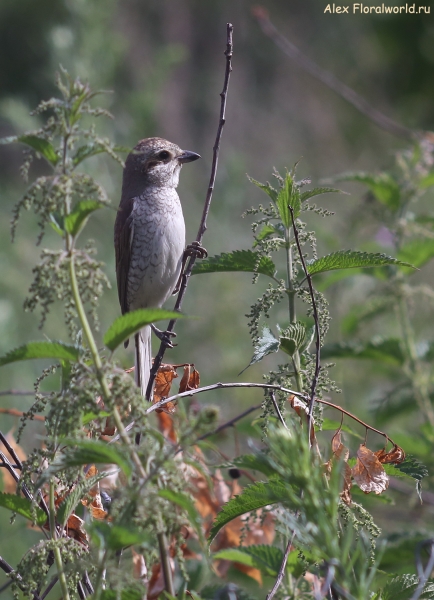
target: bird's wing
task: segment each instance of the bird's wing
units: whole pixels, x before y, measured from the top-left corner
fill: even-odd
[[[124,314],[129,311],[127,300],[127,288],[131,254],[131,245],[134,233],[132,213],[134,205],[134,198],[122,200],[119,207],[115,223],[114,234],[114,239],[116,262],[116,270],[118,293],[122,314]]]

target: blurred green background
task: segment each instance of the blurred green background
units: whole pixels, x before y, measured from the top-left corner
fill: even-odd
[[[187,241],[194,240],[207,188],[223,80],[227,21],[234,24],[234,58],[217,180],[204,244],[211,255],[251,246],[250,223],[240,215],[253,204],[265,201],[265,196],[247,181],[246,173],[261,181],[270,179],[273,166],[281,170],[301,159],[298,176],[311,177],[315,185],[322,179],[349,170],[374,171],[391,166],[395,152],[405,147],[405,142],[377,128],[351,106],[295,65],[262,33],[251,13],[254,2],[239,0],[4,0],[0,4],[0,138],[38,127],[38,119],[28,115],[38,102],[56,93],[53,79],[60,63],[75,77],[90,81],[92,87],[112,91],[101,99],[116,119],[100,119],[99,132],[130,148],[141,138],[158,135],[201,154],[202,160],[184,168],[179,189],[187,224]],[[383,112],[408,127],[432,130],[434,118],[434,15],[324,15],[325,0],[269,0],[265,5],[275,25],[308,56],[341,79]],[[245,314],[264,288],[264,281],[253,287],[249,274],[215,274],[192,278],[183,310],[200,318],[178,323],[178,347],[165,357],[171,362],[194,362],[203,382],[261,380],[262,373],[278,364],[274,355],[237,377],[252,355]],[[13,205],[26,188],[18,175],[22,149],[17,146],[0,146],[0,355],[31,339],[66,337],[61,310],[52,310],[42,333],[37,328],[37,316],[23,312],[22,305],[38,258],[36,218],[24,213],[13,245],[10,240],[9,225]],[[326,196],[318,203],[337,213],[326,221],[309,212],[307,221],[317,232],[320,253],[349,248],[394,253],[377,235],[381,226],[375,209],[363,196],[362,188],[344,184],[351,195]],[[331,372],[344,392],[333,399],[372,423],[371,406],[390,386],[397,374],[371,361],[360,362],[340,361]],[[114,209],[94,213],[87,231],[95,240],[112,286],[102,300],[101,331],[120,313],[115,285],[113,240]],[[374,515],[386,532],[424,528],[432,515],[432,505],[419,506],[416,497],[391,492],[396,505],[374,505]],[[374,284],[370,277],[359,275],[342,281],[326,290],[333,319],[328,341],[342,340],[341,317],[368,296]],[[93,157],[85,167],[105,186],[115,209],[120,198],[121,168],[107,158]],[[220,405],[222,421],[261,401],[261,392],[211,393],[205,401]],[[41,363],[2,367],[0,390],[30,389],[41,370]],[[13,564],[28,546],[20,523],[7,530],[8,544],[0,552]],[[414,412],[411,423],[405,416],[385,426],[392,437],[411,434],[417,453],[419,420]],[[415,328],[426,337],[432,334],[432,314],[426,300],[414,306]],[[366,339],[378,331],[399,336],[393,313],[361,332]],[[1,405],[26,410],[32,398],[4,396]],[[28,451],[43,429],[37,423],[29,426],[22,445]],[[429,264],[412,278],[419,284],[432,280],[433,270]],[[0,415],[1,430],[6,431],[18,425],[17,418]],[[118,358],[127,367],[133,362],[131,351],[118,350]],[[36,160],[30,175],[42,174],[47,166]],[[54,247],[58,240],[48,232],[42,245]],[[4,540],[7,517],[0,520]],[[226,443],[230,449],[234,440],[229,432]],[[284,320],[284,308],[276,316]]]

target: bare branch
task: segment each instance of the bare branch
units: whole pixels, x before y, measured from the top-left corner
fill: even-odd
[[[237,422],[252,412],[261,408],[262,404],[263,403],[250,407],[250,408],[228,421],[224,423],[211,432],[204,434],[198,438],[194,443],[196,443],[219,433],[225,429],[232,426]]]
[[[285,429],[289,429],[288,428],[279,408],[278,404],[277,404],[274,391],[270,391],[270,398],[273,404],[274,408],[279,420]]]
[[[227,41],[225,54],[226,58],[226,68],[223,89],[220,95],[221,101],[219,122],[213,152],[213,159],[209,184],[202,216],[198,232],[196,237],[196,241],[200,246],[204,234],[207,228],[206,224],[212,198],[216,176],[220,146],[221,137],[225,121],[226,101],[230,77],[232,69],[233,41],[232,43],[233,28],[233,24],[227,23]],[[190,277],[197,257],[193,254],[190,258],[185,271],[182,277],[182,281],[175,305],[174,310],[180,311],[188,283]],[[150,398],[156,375],[161,364],[167,347],[163,341],[152,366],[146,394],[148,400]],[[172,319],[169,323],[167,330],[169,332],[173,332],[175,326],[176,320]]]
[[[280,586],[284,576],[286,568],[288,557],[296,535],[294,530],[291,538],[288,542],[278,574],[277,578],[272,589],[266,597],[266,600],[272,600],[277,591]]]
[[[331,73],[325,70],[304,54],[284,36],[280,33],[270,20],[267,11],[261,7],[257,7],[253,9],[253,14],[265,35],[266,35],[290,58],[299,66],[315,78],[320,81],[352,105],[361,113],[383,130],[395,136],[413,141],[417,139],[418,132],[401,125],[382,113],[371,105],[351,88],[339,80]]]

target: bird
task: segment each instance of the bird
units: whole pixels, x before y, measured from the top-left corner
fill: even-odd
[[[122,193],[114,228],[117,288],[122,314],[145,308],[160,308],[173,292],[181,275],[185,246],[185,224],[180,200],[176,190],[182,165],[202,158],[197,153],[183,150],[177,145],[159,137],[152,137],[140,140],[127,157],[123,172]],[[151,326],[145,326],[135,337],[135,381],[142,395],[146,395],[152,365]]]

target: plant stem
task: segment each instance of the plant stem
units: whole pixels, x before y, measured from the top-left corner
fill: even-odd
[[[81,325],[88,343],[95,367],[98,380],[101,386],[103,396],[105,401],[109,401],[111,395],[107,380],[103,371],[101,358],[81,299],[75,270],[74,259],[74,254],[67,236],[67,245],[70,261],[70,282],[76,308]],[[113,405],[113,417],[121,439],[131,452],[131,457],[142,478],[146,477],[145,471],[130,439],[124,427],[117,407]]]
[[[69,600],[70,598],[61,555],[60,548],[55,544],[53,548],[53,552],[55,560],[60,584],[62,591],[63,600]],[[53,542],[56,542],[57,536],[55,518],[55,507],[54,484],[54,480],[52,477],[50,481],[49,498],[49,520],[51,537]]]
[[[102,590],[102,584],[104,576],[104,573],[108,556],[108,549],[106,549],[101,559],[96,578],[94,587],[93,600],[99,600]]]
[[[160,557],[165,585],[165,589],[171,596],[175,596],[175,592],[174,588],[169,554],[166,536],[165,536],[164,532],[159,532],[157,535],[159,545]]]
[[[291,324],[296,323],[295,294],[295,289],[293,283],[294,272],[293,271],[293,262],[291,242],[291,235],[290,228],[285,228],[286,263],[287,275],[287,290],[289,306],[289,320]],[[295,374],[295,382],[298,393],[303,391],[303,382],[301,373],[300,356],[298,350],[296,350],[292,358],[292,362]]]

